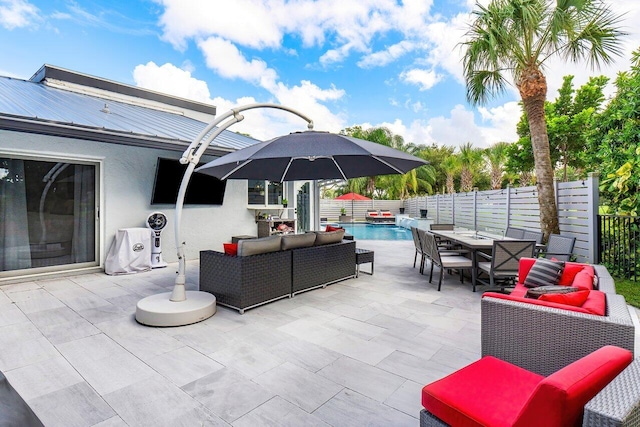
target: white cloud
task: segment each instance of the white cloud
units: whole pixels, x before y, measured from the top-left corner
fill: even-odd
[[[186,70],[181,69],[169,63],[159,66],[153,62],[149,62],[144,65],[140,64],[134,68],[133,75],[134,80],[137,86],[156,91],[192,100],[211,104],[210,94],[207,83],[191,76],[191,72]]]
[[[509,102],[503,105],[489,110],[483,109],[479,110],[482,119],[481,123],[476,123],[476,118],[473,112],[458,104],[450,112],[448,117],[440,116],[424,120],[414,120],[407,125],[400,119],[396,119],[392,122],[384,122],[373,125],[369,123],[359,124],[365,129],[373,126],[378,127],[386,127],[394,133],[402,136],[406,142],[412,142],[419,145],[459,146],[470,141],[475,147],[485,148],[499,141],[514,142],[517,138],[515,131],[515,126],[520,116],[520,108],[516,102]]]
[[[6,29],[11,30],[18,28],[23,28],[36,25],[40,20],[39,13],[38,15],[39,9],[34,5],[25,0],[0,0],[0,25]]]
[[[359,66],[363,68],[369,68],[385,66],[413,50],[417,46],[413,41],[404,40],[387,48],[387,49],[364,56],[357,64]]]
[[[420,91],[425,91],[435,86],[438,82],[442,80],[443,76],[438,74],[433,70],[416,69],[412,69],[407,71],[402,72],[399,77],[403,82],[416,85],[419,87]]]
[[[262,60],[258,59],[247,60],[237,47],[230,42],[217,37],[211,37],[197,44],[204,54],[207,66],[215,71],[224,78],[238,78],[258,84],[263,87],[268,89],[274,87],[277,76],[276,71],[268,67],[266,63]]]
[[[229,2],[205,2],[198,0],[156,0],[165,7],[160,19],[160,24],[163,29],[163,39],[184,51],[189,40],[216,36],[238,45],[255,49],[280,49],[284,34],[300,38],[304,47],[323,47],[329,40],[331,47],[321,56],[323,65],[327,65],[344,60],[352,51],[368,52],[375,36],[392,30],[412,37],[422,32],[432,4],[431,0],[406,0],[400,3],[390,1],[368,0],[353,1],[335,0],[316,1],[308,0],[288,1],[236,0]]]
[[[212,99],[207,83],[192,76],[190,71],[179,68],[169,63],[159,66],[152,62],[135,66],[133,73],[134,80],[138,86],[184,98],[215,105],[219,114],[237,106],[262,102],[274,103],[296,109],[314,121],[315,129],[337,132],[346,126],[346,120],[343,114],[333,112],[323,103],[339,101],[344,95],[344,91],[333,86],[328,89],[323,89],[308,81],[303,81],[298,85],[289,87],[280,82],[269,87],[270,95],[269,99],[257,100],[253,97],[243,97],[233,100],[216,97]],[[294,131],[306,129],[306,122],[293,114],[273,109],[257,109],[244,112],[245,120],[233,126],[230,130],[246,133],[256,138],[265,140]]]

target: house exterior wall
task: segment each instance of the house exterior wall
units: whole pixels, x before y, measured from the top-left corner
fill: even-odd
[[[100,255],[100,266],[104,264],[105,258],[117,230],[121,228],[144,227],[147,216],[152,212],[161,211],[168,217],[168,224],[162,234],[163,259],[168,262],[177,261],[174,231],[175,205],[150,205],[154,182],[157,158],[161,157],[178,159],[182,153],[174,151],[145,148],[60,137],[0,130],[0,156],[15,153],[36,156],[56,156],[101,162],[100,200],[100,212],[102,228],[99,235]],[[256,235],[255,213],[247,208],[247,181],[228,180],[223,206],[185,206],[182,216],[181,231],[181,240],[186,242],[186,259],[198,259],[200,250],[213,249],[222,250],[222,243],[230,241],[232,235]]]

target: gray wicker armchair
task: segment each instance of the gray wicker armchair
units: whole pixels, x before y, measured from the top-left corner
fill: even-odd
[[[491,355],[539,374],[546,376],[605,345],[615,345],[634,352],[635,328],[624,297],[615,293],[615,286],[612,278],[604,266],[594,266],[598,278],[599,290],[606,292],[606,316],[591,315],[566,310],[495,298],[488,296],[483,298],[481,304],[481,336],[482,356]]]

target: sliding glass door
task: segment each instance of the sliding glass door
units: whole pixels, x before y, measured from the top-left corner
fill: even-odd
[[[2,272],[40,268],[59,269],[53,267],[92,263],[97,264],[97,214],[97,164],[68,161],[42,160],[4,156],[0,154],[0,276],[5,276]]]

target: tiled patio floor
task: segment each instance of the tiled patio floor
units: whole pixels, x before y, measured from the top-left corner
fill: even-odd
[[[135,304],[142,297],[171,289],[177,265],[131,276],[93,274],[0,286],[0,369],[46,426],[223,426],[307,426],[418,426],[421,386],[477,359],[480,354],[480,293],[472,293],[470,283],[460,284],[456,277],[448,276],[440,293],[413,266],[413,242],[406,242],[360,241],[357,246],[375,250],[375,276],[365,275],[247,311],[244,315],[220,306],[214,317],[195,325],[173,328],[149,328],[134,321]],[[198,272],[197,261],[188,263],[188,282],[197,284]]]

